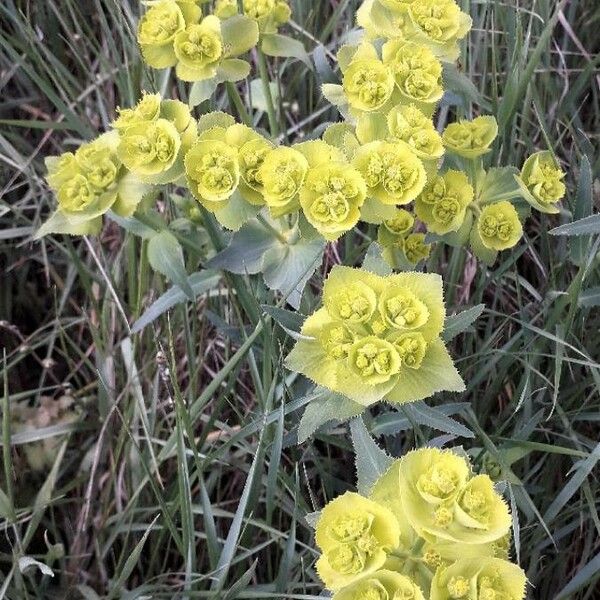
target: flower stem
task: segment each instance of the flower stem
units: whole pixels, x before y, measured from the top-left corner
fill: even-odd
[[[289,243],[284,234],[279,231],[274,227],[266,220],[264,216],[259,213],[257,216],[257,220],[271,233],[283,244]]]
[[[257,49],[258,64],[259,72],[262,84],[264,96],[266,101],[269,124],[272,137],[275,138],[279,136],[280,130],[270,84],[269,76],[266,59],[262,50],[259,46]]]
[[[240,118],[245,125],[252,128],[252,120],[243,102],[236,85],[231,82],[227,82],[226,87],[228,94],[230,102],[234,105],[238,113]]]

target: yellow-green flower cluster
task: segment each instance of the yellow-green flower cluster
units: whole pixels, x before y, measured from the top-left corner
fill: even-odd
[[[98,234],[102,223],[102,215],[111,209],[123,216],[131,215],[142,198],[149,190],[148,186],[133,174],[129,173],[123,163],[118,151],[119,145],[119,136],[117,132],[111,132],[101,136],[92,142],[83,144],[74,152],[68,152],[56,157],[47,157],[46,162],[48,184],[55,194],[58,202],[57,210],[37,234],[37,238],[50,233],[63,233],[75,235]]]
[[[365,407],[382,399],[394,403],[412,402],[428,397],[439,391],[463,391],[464,385],[440,337],[444,327],[445,311],[441,278],[437,275],[409,272],[382,277],[364,270],[335,266],[326,280],[323,291],[323,307],[307,318],[301,331],[302,335],[285,361],[289,369],[302,373],[320,385],[342,394]]]
[[[565,175],[553,154],[547,150],[533,154],[525,161],[520,175],[516,178],[525,200],[539,211],[547,213],[558,213],[556,205],[564,196],[566,192],[566,187],[563,181]]]
[[[373,39],[381,38],[386,39],[396,38],[421,44],[428,47],[439,58],[446,61],[455,61],[460,53],[458,43],[471,30],[472,20],[468,15],[462,12],[455,0],[366,0],[358,11],[357,16],[359,25],[365,28],[368,36]]]
[[[287,0],[242,0],[243,14],[257,22],[260,32],[267,34],[276,33],[279,27],[288,22],[291,16],[291,9]],[[238,0],[217,0],[215,7],[215,15],[223,20],[238,14]]]
[[[399,207],[391,218],[385,220],[378,229],[378,242],[382,248],[383,257],[392,268],[402,269],[408,265],[413,267],[430,256],[431,245],[425,241],[425,234],[415,230],[415,219],[412,213]]]
[[[129,171],[147,183],[156,184],[163,184],[175,182],[183,176],[183,158],[197,137],[197,122],[192,116],[188,106],[177,100],[162,100],[159,94],[149,95],[145,94],[134,109],[120,110],[118,118],[114,121],[113,126],[119,133],[118,156]]]
[[[197,137],[197,124],[186,104],[175,100],[162,100],[159,94],[145,94],[135,107],[119,110],[117,119],[112,123],[113,130],[79,147],[75,153],[68,152],[58,157],[47,157],[48,183],[57,196],[58,209],[36,234],[39,238],[48,233],[65,233],[75,235],[96,234],[100,231],[103,215],[110,210],[123,217],[131,216],[154,185],[165,184],[181,180],[184,172],[183,157]]]
[[[479,116],[471,121],[463,120],[449,124],[444,131],[443,136],[443,142],[447,149],[460,156],[470,159],[478,157],[488,152],[490,146],[497,136],[498,132],[498,126],[496,120],[493,116]]]
[[[235,22],[223,23],[217,15],[208,15],[203,18],[201,9],[194,0],[161,0],[151,5],[139,21],[137,38],[144,60],[151,68],[162,69],[175,66],[177,77],[183,81],[194,82],[215,78],[221,67],[231,60],[253,48],[258,41],[258,26],[255,20],[244,16],[237,16]]]
[[[511,518],[506,504],[487,475],[473,475],[469,461],[463,455],[447,450],[426,448],[410,452],[395,462],[375,483],[368,498],[349,492],[333,500],[322,510],[316,525],[316,543],[322,553],[317,563],[317,570],[326,587],[334,591],[334,600],[394,600],[402,598],[449,600],[499,599],[506,600],[523,600],[525,593],[526,578],[522,570],[508,560]]]

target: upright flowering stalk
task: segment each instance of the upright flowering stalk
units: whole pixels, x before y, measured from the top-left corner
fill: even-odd
[[[288,368],[303,373],[317,383],[366,406],[383,399],[395,403],[409,402],[425,398],[440,390],[460,391],[465,387],[440,337],[443,328],[445,312],[440,276],[417,273],[406,273],[383,277],[361,270],[342,267],[335,267],[326,281],[323,292],[323,307],[307,319],[302,329],[302,336],[286,360]]]

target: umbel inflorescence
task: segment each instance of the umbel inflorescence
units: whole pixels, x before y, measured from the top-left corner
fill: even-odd
[[[440,275],[409,272],[382,277],[364,270],[335,266],[323,287],[323,307],[306,319],[299,339],[286,361],[287,367],[304,374],[321,386],[342,394],[360,404],[367,406],[381,400],[399,404],[424,399],[441,390],[463,391],[465,386],[452,361],[441,338],[445,319],[442,283]]]
[[[523,600],[526,578],[521,569],[509,561],[511,517],[507,506],[487,475],[474,475],[466,458],[452,451],[427,448],[410,452],[391,466],[375,483],[367,498],[350,491],[327,504],[320,513],[316,525],[316,543],[321,553],[317,563],[317,570],[326,587],[334,592],[333,600],[397,600],[401,599],[460,600]]]
[[[111,132],[76,151],[48,160],[48,181],[58,198],[58,210],[37,234],[57,233],[82,234],[98,233],[102,215],[111,210],[124,217],[143,210],[167,183],[183,187],[225,226],[237,228],[264,209],[274,219],[294,219],[327,241],[334,241],[363,222],[379,224],[378,242],[384,247],[384,256],[393,267],[406,268],[427,259],[432,242],[441,241],[456,245],[469,244],[476,255],[491,263],[498,252],[513,247],[521,238],[528,205],[544,212],[554,212],[565,191],[562,172],[551,151],[531,155],[520,173],[511,167],[485,169],[484,160],[499,131],[495,118],[487,115],[459,119],[438,133],[433,120],[444,95],[444,72],[458,58],[460,43],[470,29],[471,19],[451,0],[367,0],[358,11],[357,20],[364,33],[359,44],[342,46],[337,54],[341,85],[324,84],[324,96],[337,106],[346,120],[327,128],[322,139],[281,147],[264,134],[217,112],[197,120],[183,103],[146,94],[135,108],[121,110]],[[289,6],[282,0],[243,0],[240,15],[238,2],[219,0],[208,15],[195,0],[161,0],[151,4],[139,22],[137,38],[145,62],[156,69],[173,68],[182,81],[225,83],[247,78],[251,65],[240,56],[261,45],[291,18]]]

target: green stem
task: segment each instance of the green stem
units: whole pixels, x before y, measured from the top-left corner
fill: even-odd
[[[264,96],[266,101],[269,124],[272,137],[275,138],[279,136],[280,130],[270,84],[266,58],[260,47],[257,50],[259,72],[262,84]]]
[[[238,113],[240,118],[245,125],[252,128],[252,119],[245,106],[240,95],[236,85],[231,82],[227,82],[226,87],[230,101],[235,107]]]
[[[287,244],[289,242],[284,235],[270,224],[261,214],[257,214],[257,220],[283,244]]]

